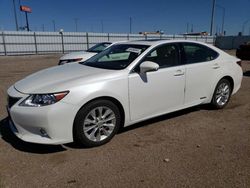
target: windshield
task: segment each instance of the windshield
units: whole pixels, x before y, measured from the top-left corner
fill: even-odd
[[[107,69],[120,70],[125,68],[132,62],[150,46],[144,45],[124,44],[118,44],[110,47],[86,61],[80,64],[82,64],[94,67]]]
[[[98,53],[102,51],[110,45],[112,44],[110,43],[101,43],[94,45],[94,46],[87,50],[87,52],[91,52]]]

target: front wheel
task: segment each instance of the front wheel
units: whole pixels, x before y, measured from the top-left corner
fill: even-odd
[[[231,96],[232,91],[232,87],[230,82],[226,79],[223,79],[219,81],[215,89],[211,103],[213,107],[217,109],[221,109],[225,107],[229,101]]]
[[[121,118],[119,109],[113,102],[106,100],[98,100],[91,102],[83,107],[78,113],[75,118],[73,134],[74,134],[74,141],[81,145],[88,147],[92,147],[102,145],[110,141],[117,132],[120,126],[121,122]]]

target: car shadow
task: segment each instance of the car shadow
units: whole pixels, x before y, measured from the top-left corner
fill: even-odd
[[[250,77],[250,71],[245,71],[243,74],[244,76],[249,77]]]
[[[117,134],[122,134],[126,132],[131,131],[138,128],[143,127],[145,127],[158,122],[173,118],[190,113],[201,110],[211,110],[213,109],[209,106],[211,105],[199,105],[201,106],[197,106],[189,108],[171,113],[160,116],[134,124],[130,126],[126,127],[124,127],[120,128]],[[77,149],[87,149],[87,147],[84,147],[75,143],[68,143],[70,144],[65,144],[65,146],[70,148]]]
[[[125,132],[129,131],[142,127],[150,125],[154,123],[161,122],[159,121],[164,121],[170,119],[180,116],[184,115],[201,110],[213,110],[213,108],[209,105],[200,105],[192,107],[189,108],[174,112],[163,115],[140,122],[130,126],[121,128],[118,133],[119,134],[125,133]]]
[[[21,140],[17,137],[15,135],[10,129],[9,124],[8,117],[5,117],[7,118],[1,120],[0,123],[0,135],[3,135],[2,136],[2,140],[3,140],[8,143],[16,149],[20,151],[31,153],[41,154],[45,154],[61,152],[67,150],[61,145],[48,145],[36,144],[25,142]],[[1,136],[0,137],[1,139]]]

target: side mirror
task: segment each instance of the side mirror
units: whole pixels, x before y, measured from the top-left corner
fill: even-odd
[[[157,71],[159,69],[159,65],[156,63],[149,61],[145,61],[141,63],[140,66],[140,73],[144,73],[152,71]]]

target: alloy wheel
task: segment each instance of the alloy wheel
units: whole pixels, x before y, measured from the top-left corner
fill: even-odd
[[[223,82],[222,82],[218,87],[216,91],[215,99],[217,104],[220,106],[224,106],[228,101],[230,96],[230,87],[227,83]]]
[[[116,125],[116,118],[115,114],[109,107],[101,106],[95,108],[88,113],[84,120],[83,127],[83,131],[86,137],[90,140],[95,142],[99,142],[108,138],[112,133]]]

